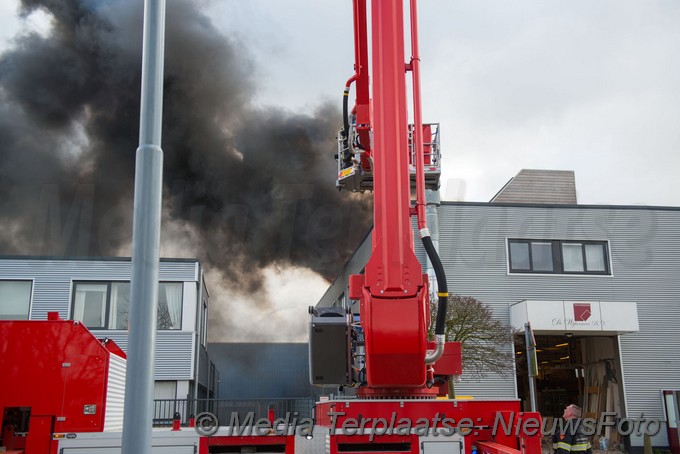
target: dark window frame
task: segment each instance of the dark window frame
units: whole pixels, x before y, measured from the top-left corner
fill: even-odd
[[[530,238],[507,238],[507,248],[508,272],[511,274],[528,274],[551,275],[589,275],[612,276],[610,260],[610,253],[609,242],[605,240],[562,240]],[[534,270],[532,243],[550,243],[552,252],[553,271],[538,270]],[[584,271],[565,271],[562,250],[563,244],[580,244]],[[530,270],[522,269],[513,269],[512,262],[511,243],[520,244],[528,244]],[[602,246],[603,251],[604,271],[594,270],[588,270],[587,266],[586,249],[586,245],[595,245]]]
[[[110,320],[111,303],[112,293],[112,284],[130,284],[130,281],[120,280],[109,281],[101,280],[81,280],[75,281],[72,281],[72,289],[70,313],[70,319],[74,320],[76,299],[77,284],[94,284],[105,285],[107,286],[105,316],[105,327],[86,327],[90,330],[105,331],[128,331],[123,329],[109,328]],[[182,281],[159,281],[159,288],[161,284],[181,284],[182,292],[180,304],[180,313],[179,328],[156,328],[160,331],[181,331],[183,323],[184,297]]]

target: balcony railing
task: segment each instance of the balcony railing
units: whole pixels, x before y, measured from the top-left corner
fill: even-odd
[[[187,424],[191,415],[195,416],[203,412],[209,412],[217,416],[219,423],[224,426],[229,425],[232,418],[238,415],[238,420],[242,423],[250,412],[254,414],[254,420],[267,417],[269,407],[273,405],[276,418],[284,418],[288,413],[291,417],[304,418],[311,418],[315,398],[290,398],[286,399],[274,398],[270,399],[259,398],[257,399],[239,399],[235,400],[215,399],[154,399],[154,415],[153,423],[154,427],[162,427],[171,426],[174,414],[179,413],[183,425]]]

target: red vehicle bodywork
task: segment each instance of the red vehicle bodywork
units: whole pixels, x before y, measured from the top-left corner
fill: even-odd
[[[7,444],[12,443],[17,448],[26,448],[29,453],[51,453],[52,433],[89,432],[101,432],[104,428],[110,357],[114,355],[126,358],[121,349],[113,341],[101,342],[78,321],[66,321],[52,315],[49,321],[0,321],[0,422],[5,432],[14,431],[7,422],[1,422],[6,410],[13,408],[30,409],[29,431],[25,437],[16,436],[13,442],[2,440]],[[85,411],[87,405],[90,411]]]

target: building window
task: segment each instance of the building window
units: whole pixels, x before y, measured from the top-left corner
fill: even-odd
[[[108,290],[109,284],[82,284],[77,284],[75,288],[75,297],[74,304],[73,319],[81,321],[85,326],[91,329],[107,329],[107,310]]]
[[[607,241],[543,240],[517,239],[508,239],[509,269],[511,273],[564,274],[600,274],[607,275],[611,274],[609,266]]]
[[[128,326],[129,299],[130,297],[130,284],[126,282],[115,282],[111,284],[111,306],[110,310],[111,318],[109,325],[112,329],[127,330]],[[161,291],[159,286],[159,288],[159,294]]]
[[[159,288],[158,315],[157,329],[180,329],[182,316],[182,293],[183,287],[181,283],[160,283]]]
[[[130,282],[78,282],[74,284],[73,319],[81,321],[88,329],[102,329],[127,330],[130,300]],[[182,283],[160,283],[159,288],[157,322],[157,329],[164,330],[181,329],[182,307]]]
[[[6,281],[0,281],[0,320],[29,320],[29,314],[31,295],[32,281]]]

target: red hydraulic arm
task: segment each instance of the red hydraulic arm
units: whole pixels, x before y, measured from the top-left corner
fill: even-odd
[[[368,66],[367,0],[354,0],[355,74],[347,81],[344,100],[344,127],[339,138],[338,189],[357,191],[374,190],[374,224],[371,255],[362,274],[349,276],[349,298],[360,302],[360,327],[348,308],[310,308],[310,380],[315,384],[353,386],[359,399],[337,398],[318,402],[316,408],[317,423],[328,429],[327,454],[347,452],[420,453],[432,451],[492,454],[540,454],[540,435],[520,434],[514,415],[519,414],[519,400],[508,401],[435,399],[448,393],[448,379],[462,374],[462,345],[457,342],[446,343],[444,334],[448,291],[443,268],[426,224],[425,188],[437,189],[439,185],[438,160],[438,143],[431,125],[423,125],[420,104],[420,87],[416,0],[371,0],[371,73]],[[435,331],[435,342],[427,342],[430,308],[428,278],[415,254],[411,218],[417,216],[418,231],[436,274],[439,300]],[[345,423],[378,421],[403,420],[411,423],[432,422],[427,434],[409,433],[345,433]],[[459,422],[464,418],[475,424],[474,429],[433,440],[442,433],[442,414]],[[404,60],[404,2],[410,4],[411,60]],[[413,127],[408,126],[406,72],[412,75]],[[494,423],[500,418],[512,428],[512,433],[494,433]],[[348,95],[354,81],[356,85],[356,106],[348,116]],[[415,172],[416,201],[411,204],[411,176]],[[524,413],[540,422],[540,414]]]
[[[347,154],[341,158],[346,161],[351,160],[350,148],[355,144],[349,144],[350,116],[348,110],[348,98],[352,83],[356,83],[356,103],[352,111],[356,124],[357,140],[357,146],[365,151],[361,156],[361,166],[366,171],[372,171],[371,155],[370,124],[371,111],[369,85],[368,41],[367,36],[367,17],[366,0],[354,0],[353,5],[354,39],[355,45],[355,74],[346,81],[343,103],[343,115],[344,123],[343,128],[344,148]]]
[[[355,74],[347,83],[357,80],[357,126],[361,143],[373,159],[374,221],[372,254],[363,274],[350,277],[350,298],[361,300],[361,324],[365,334],[366,356],[366,386],[358,391],[366,397],[375,396],[432,394],[426,385],[433,370],[426,363],[432,363],[438,358],[427,355],[427,328],[429,324],[428,282],[414,251],[414,243],[410,217],[411,213],[418,215],[418,227],[422,237],[430,238],[425,222],[425,194],[422,125],[420,106],[419,69],[415,0],[411,1],[411,36],[413,56],[409,64],[404,61],[404,6],[402,1],[374,0],[371,8],[372,44],[372,99],[369,104],[367,97],[369,84],[366,41],[366,0],[354,0],[355,26]],[[416,149],[416,182],[417,196],[416,209],[412,211],[410,193],[408,121],[406,82],[405,72],[413,71],[414,97],[414,145]],[[437,340],[439,353],[443,350],[443,336]]]

